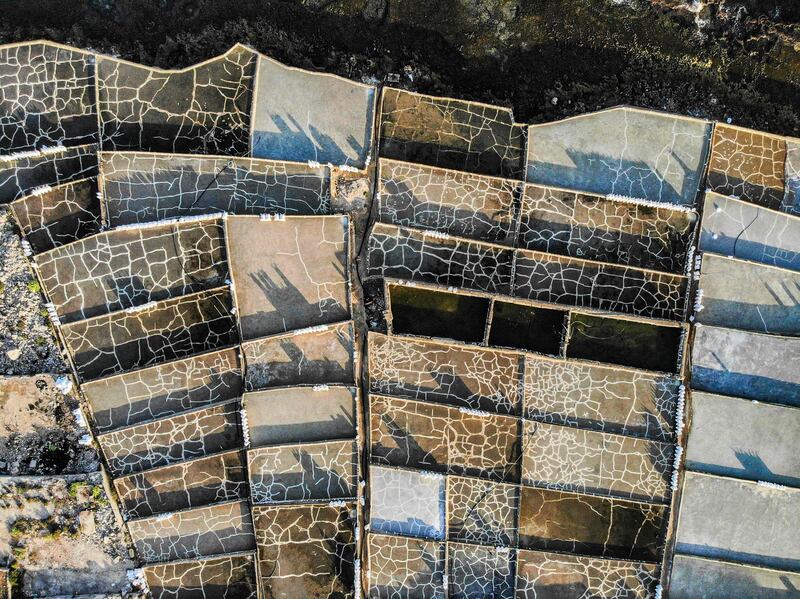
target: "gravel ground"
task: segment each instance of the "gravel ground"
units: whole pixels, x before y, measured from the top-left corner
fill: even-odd
[[[79,402],[72,389],[66,391],[66,386],[59,390],[59,385],[71,385],[71,378],[64,376],[38,375],[28,376],[0,377],[0,474],[15,475],[36,475],[75,474],[97,472],[100,467],[98,452],[91,444],[81,443],[88,434],[85,421],[78,411]]]
[[[22,249],[21,241],[8,211],[4,209],[0,214],[0,374],[11,375],[24,375],[40,373],[68,373],[68,368],[57,345],[44,305],[44,298]]]
[[[59,477],[8,477],[0,480],[0,560],[8,560],[12,555],[11,577],[16,596],[43,597],[117,593],[127,594],[133,590],[127,580],[127,572],[133,565],[126,533],[118,524],[108,498],[103,489],[101,473],[87,475]]]

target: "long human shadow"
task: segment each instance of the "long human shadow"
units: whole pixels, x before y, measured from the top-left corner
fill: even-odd
[[[313,125],[308,124],[308,133],[292,114],[269,114],[271,119],[277,131],[256,130],[254,134],[253,149],[253,155],[262,158],[302,162],[313,160],[323,163],[332,163],[338,165],[346,164],[349,156],[334,139]],[[348,145],[359,154],[363,153],[363,148],[352,136],[348,136]]]
[[[265,353],[270,351],[269,345],[276,345],[288,360],[280,362],[274,361],[259,361],[258,356],[250,359],[245,384],[246,390],[251,391],[276,385],[317,384],[354,384],[353,363],[353,342],[351,338],[336,331],[335,340],[342,352],[339,359],[332,359],[333,353],[329,352],[323,357],[310,357],[306,355],[307,349],[300,346],[294,339],[286,338],[254,340],[261,348],[266,346]]]
[[[754,481],[765,481],[791,487],[800,488],[800,477],[774,472],[755,451],[749,450],[734,449],[734,454],[741,467],[727,466],[705,462],[701,460],[687,460],[686,465],[690,469],[717,475]],[[787,455],[792,450],[787,449]]]
[[[613,194],[633,197],[685,206],[692,206],[701,185],[701,172],[690,168],[673,152],[669,152],[671,157],[683,173],[681,189],[677,189],[669,183],[649,164],[641,160],[631,160],[594,152],[586,152],[573,148],[563,148],[572,165],[537,161],[527,169],[534,173],[531,182],[600,194]]]
[[[281,269],[273,265],[277,277],[273,278],[263,268],[247,274],[273,309],[269,311],[261,310],[252,314],[240,314],[241,325],[246,337],[255,337],[279,333],[318,324],[327,324],[348,318],[348,309],[333,298],[326,298],[316,302],[308,298],[290,279]],[[342,283],[346,280],[342,270]]]
[[[419,443],[414,435],[402,426],[388,413],[384,412],[379,415],[380,421],[389,432],[392,442],[397,446],[384,445],[379,435],[374,436],[378,439],[371,443],[371,454],[391,465],[405,467],[412,467],[441,472],[447,472],[448,464],[439,462],[432,454]],[[439,431],[443,435],[445,431]]]

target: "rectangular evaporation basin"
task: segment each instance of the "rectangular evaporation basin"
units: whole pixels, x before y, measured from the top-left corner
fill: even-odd
[[[400,535],[437,540],[445,539],[446,481],[443,475],[426,472],[371,466],[369,470],[370,490],[370,530],[379,533]]]
[[[95,57],[93,53],[50,42],[35,41],[3,45],[0,49],[0,83],[3,89],[0,110],[3,117],[0,127],[0,152],[5,153],[36,148],[71,146],[97,141],[97,122],[94,69]]]
[[[251,551],[256,548],[252,519],[247,501],[219,504],[142,519],[129,521],[128,526],[138,557],[146,563],[171,561],[238,552]]]
[[[512,111],[502,107],[450,98],[429,96],[391,88],[383,88],[380,109],[379,156],[388,158],[487,175],[522,179],[525,160],[524,154],[525,140],[524,127],[514,123]]]
[[[246,468],[242,452],[235,450],[189,460],[116,479],[114,484],[120,503],[129,519],[141,518],[163,513],[198,507],[218,502],[247,499],[248,494]]]
[[[389,285],[389,303],[391,310],[391,327],[393,333],[448,338],[466,342],[483,342],[490,303],[488,298],[400,285]]]
[[[515,485],[458,476],[447,476],[447,517],[448,539],[452,541],[497,546],[517,546],[517,521],[519,506],[519,487]]]
[[[146,565],[142,569],[149,589],[155,599],[180,598],[186,597],[196,589],[213,588],[223,584],[227,597],[243,599],[255,597],[257,590],[255,559],[253,554],[240,554],[159,564]]]
[[[241,396],[243,384],[242,370],[237,349],[226,349],[165,363],[152,367],[84,383],[80,386],[93,414],[94,424],[100,432],[106,432],[178,413]]]
[[[771,134],[742,128],[717,122],[714,129],[707,175],[707,185],[709,189],[722,195],[739,197],[750,203],[768,208],[778,209],[782,206],[784,198],[784,174],[787,155],[786,138]]]
[[[312,72],[284,65],[263,55],[259,55],[252,114],[251,140],[252,155],[260,157],[307,162],[330,163],[364,169],[369,162],[372,152],[373,125],[377,91],[377,86],[359,83],[327,73]]]
[[[495,301],[493,305],[491,322],[488,339],[489,345],[509,347],[533,351],[545,354],[558,355],[566,329],[567,315],[565,311],[499,301]]]
[[[688,117],[629,107],[618,107],[548,123],[531,125],[528,129],[527,181],[602,194],[611,194],[692,207],[702,184],[712,127],[710,122]]]
[[[149,67],[100,55],[95,62],[98,109],[102,150],[131,149],[156,152],[238,155],[249,152],[250,113],[257,54],[239,43],[225,53],[184,69],[168,70]]]
[[[570,555],[540,551],[520,550],[518,554],[517,567],[517,597],[537,599],[564,599],[564,597],[597,597],[635,599],[650,599],[655,596],[655,589],[659,582],[658,571],[658,564]],[[617,589],[624,594],[618,595]]]
[[[566,358],[576,358],[609,363],[655,371],[677,373],[680,368],[679,360],[682,354],[684,328],[678,325],[659,324],[619,318],[612,318],[580,313],[571,313],[566,353]]]
[[[605,310],[638,316],[676,320],[681,320],[685,312],[685,297],[688,281],[685,276],[605,263],[522,250],[518,250],[516,254],[513,295],[528,299],[571,306]]]
[[[29,156],[15,157],[11,155],[0,160],[0,204],[4,204],[30,194],[38,188],[51,187],[82,179],[98,177],[97,145],[84,145],[64,149],[55,152],[39,153]]]
[[[355,498],[357,490],[358,470],[358,447],[355,439],[293,445],[262,447],[248,450],[247,455],[250,480],[251,500],[255,503],[304,502],[322,500],[339,500]]]
[[[613,199],[550,187],[526,185],[522,205],[519,235],[519,247],[530,250],[676,273],[684,272],[698,214],[688,210]]]
[[[42,283],[62,322],[72,322],[208,289],[223,285],[228,275],[223,224],[218,219],[194,222],[167,224],[139,229],[122,229],[107,231],[38,255],[36,265]]]
[[[243,396],[243,405],[246,412],[249,438],[252,447],[340,439],[355,438],[357,430],[357,389],[352,386],[304,386],[277,388],[247,393]]]
[[[102,228],[100,201],[98,197],[97,179],[83,179],[54,187],[49,191],[26,196],[11,203],[11,208],[16,222],[35,253],[39,253],[59,247],[99,232]]]
[[[442,231],[451,235],[507,245],[511,246],[521,182],[432,167],[380,158],[378,165],[379,186],[376,195],[378,203],[378,217],[381,222],[400,226]]]
[[[347,216],[291,217],[281,220],[264,220],[251,216],[235,216],[225,219],[225,231],[235,300],[243,339],[251,339],[319,325],[331,324],[350,317],[349,277],[349,221]]]
[[[523,358],[517,353],[416,338],[405,338],[370,332],[368,336],[368,353],[370,390],[374,393],[407,397],[415,399],[498,413],[520,415],[519,380]]]
[[[520,548],[564,552],[593,556],[652,562],[658,560],[665,523],[667,506],[643,503],[542,489],[523,487],[521,491],[521,503],[519,521]]]
[[[132,152],[102,152],[101,159],[103,198],[106,215],[111,226],[132,224],[221,212],[240,215],[257,215],[267,213],[295,215],[315,215],[328,213],[330,208],[330,174],[327,167],[296,163],[233,157],[138,153]]]
[[[681,380],[672,376],[619,367],[607,366],[572,360],[558,360],[526,355],[524,370],[524,414],[526,418],[544,422],[666,441],[673,440],[675,413],[681,386]]]
[[[479,413],[443,405],[372,395],[370,399],[370,437],[372,462],[382,465],[423,469],[450,474],[482,477],[491,480],[510,482],[519,482],[520,464],[519,451],[520,421],[516,418],[487,413]]]
[[[369,276],[410,280],[451,287],[456,287],[507,295],[511,294],[513,252],[511,248],[467,239],[447,236],[434,231],[423,231],[378,223],[373,226],[368,242],[368,270]]]
[[[800,217],[771,210],[743,201],[708,192],[705,196],[699,243],[700,250],[793,270],[800,271]]]
[[[692,472],[686,472],[676,532],[676,552],[703,557],[731,561],[764,567],[800,571],[800,545],[797,541],[797,521],[800,510],[800,489],[774,486]]]
[[[450,542],[447,547],[449,596],[454,599],[465,599],[475,597],[486,597],[485,592],[491,588],[490,597],[501,599],[513,599],[515,578],[516,552],[503,547],[490,547]]]
[[[772,334],[800,335],[800,272],[706,253],[702,257],[698,300],[699,308],[694,315],[697,323]]]
[[[270,387],[301,385],[340,384],[351,385],[355,383],[355,363],[356,357],[355,334],[352,321],[346,321],[253,340],[241,343],[246,365],[245,390],[250,391]]]
[[[695,329],[692,351],[692,386],[698,390],[785,405],[800,406],[800,370],[797,366],[797,358],[800,354],[800,338],[761,334],[717,327],[698,325]]]
[[[673,470],[674,446],[666,443],[536,422],[525,421],[523,438],[522,482],[527,485],[579,492],[621,497],[626,499],[663,502],[669,498],[669,483]]]
[[[108,463],[113,476],[122,476],[218,452],[241,447],[243,442],[239,421],[239,401],[233,400],[225,403],[195,410],[168,418],[137,425],[98,436],[98,442]]]
[[[686,450],[685,462],[688,469],[736,478],[765,481],[789,486],[800,487],[800,454],[796,449],[796,442],[800,435],[800,409],[695,391],[691,395],[692,414],[691,429]]]
[[[446,573],[445,543],[434,541],[369,533],[367,538],[368,580],[369,596],[378,599],[409,599],[416,597],[427,599],[446,599],[445,577]],[[414,590],[413,594],[397,593],[398,589]]]
[[[189,356],[237,343],[239,338],[229,290],[225,287],[162,301],[134,311],[116,312],[86,320],[62,325],[61,331],[78,373],[82,380],[90,380]]]
[[[791,599],[792,589],[800,589],[800,573],[774,569],[761,568],[752,566],[683,555],[675,555],[673,559],[669,593],[671,599],[730,599],[734,597],[746,597],[750,599],[775,599],[782,596]]]
[[[252,508],[256,539],[260,588],[259,597],[295,597],[300,598],[323,597],[354,597],[356,566],[355,562],[356,510],[354,503],[342,504],[293,505],[289,506],[269,506],[257,505]]]

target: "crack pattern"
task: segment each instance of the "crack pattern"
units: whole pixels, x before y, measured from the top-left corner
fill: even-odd
[[[102,150],[135,150],[159,152],[245,155],[249,149],[250,106],[257,54],[243,46],[235,46],[221,56],[180,71],[164,71],[100,56],[97,60],[98,92]]]
[[[427,96],[390,88],[383,88],[380,116],[380,156],[395,159],[470,172],[520,179],[523,175],[525,135],[523,126],[515,124],[510,109],[454,99]]]
[[[522,203],[518,241],[521,248],[579,258],[676,273],[684,272],[697,218],[696,213],[663,206],[656,206],[612,199],[542,186],[526,185]]]
[[[247,499],[248,492],[245,467],[241,452],[237,450],[181,462],[176,464],[146,471],[114,480],[114,486],[125,513],[129,519],[143,518],[163,513],[230,501]],[[198,425],[213,427],[215,422],[206,417]],[[203,429],[203,434],[213,435],[215,431]],[[177,440],[184,450],[187,446],[184,441]],[[149,437],[159,444],[161,439],[154,439],[157,435]]]
[[[800,218],[764,209],[749,203],[707,192],[705,201],[699,245],[700,250],[793,270],[800,271]]]
[[[253,525],[247,502],[232,502],[167,514],[128,522],[129,531],[138,554],[145,563],[163,562],[175,560],[183,560],[229,553],[252,551],[255,547]]]
[[[614,194],[655,202],[664,202],[685,206],[693,206],[698,192],[702,185],[712,126],[708,121],[628,107],[620,107],[581,115],[554,122],[532,125],[528,128],[527,161],[527,178],[529,182],[601,194]]]
[[[35,152],[30,155],[0,157],[0,204],[8,203],[20,198],[66,183],[98,176],[98,166],[97,147],[93,145],[84,145],[67,148],[60,147],[48,152]]]
[[[519,486],[457,476],[447,476],[447,518],[448,539],[465,543],[498,546],[516,546],[518,541],[516,523],[519,507]]]
[[[268,387],[287,386],[301,384],[311,385],[322,384],[355,384],[355,334],[352,321],[324,326],[243,342],[242,349],[247,367],[245,379],[245,390],[251,391]]]
[[[154,227],[108,231],[53,250],[37,258],[37,267],[42,283],[62,322],[67,323],[217,287],[224,284],[227,274],[226,250],[222,222],[206,221],[162,225]]]
[[[343,599],[355,599],[355,507],[352,503],[341,506],[326,505],[270,506],[252,506],[258,552],[258,564],[261,596],[268,597],[335,597]]]
[[[355,439],[286,446],[276,446],[251,449],[247,452],[250,477],[251,500],[255,503],[297,502],[328,499],[332,500],[351,499],[356,497],[358,480],[358,447]]]
[[[519,520],[519,543],[521,548],[573,553],[581,555],[648,561],[657,561],[661,546],[661,537],[668,506],[634,502],[620,499],[582,495],[560,491],[522,487]]]
[[[518,354],[474,347],[464,347],[418,338],[405,338],[372,333],[368,337],[370,390],[376,394],[406,397],[414,399],[506,414],[519,414],[521,399],[519,391],[519,382],[522,360]]]
[[[0,49],[0,134],[0,151],[30,150],[52,145],[71,146],[97,142],[97,119],[95,101],[94,68],[95,56],[89,53],[49,43],[14,44]]]
[[[549,360],[528,354],[525,358],[524,379],[524,414],[526,418],[552,424],[559,424],[620,434],[643,437],[660,441],[672,441],[674,434],[673,422],[681,381],[674,377],[581,362]]]
[[[399,226],[439,231],[452,235],[502,244],[511,244],[515,226],[518,198],[522,186],[519,182],[385,159],[379,159],[377,200],[378,204],[378,218],[382,222]]]
[[[285,162],[214,156],[188,156],[126,152],[102,152],[101,165],[104,206],[110,226],[123,225],[220,212],[245,215],[275,214],[304,215],[327,214],[331,209],[330,171],[327,167]]]
[[[122,476],[207,455],[216,452],[241,447],[242,439],[239,424],[239,401],[228,402],[100,435],[98,441],[114,476]]]
[[[374,276],[421,281],[446,286],[462,287],[494,293],[511,294],[513,249],[460,238],[443,237],[435,232],[427,232],[381,224],[375,224],[368,240],[368,274]]]
[[[254,555],[231,555],[200,560],[145,566],[143,569],[146,581],[154,599],[257,599],[257,586]]]
[[[474,413],[453,407],[372,395],[369,402],[370,412],[370,449],[373,462],[393,466],[418,468],[453,474],[478,476],[494,480],[515,482],[519,480],[519,420],[511,417],[485,413]]]
[[[653,597],[658,583],[658,567],[654,564],[573,556],[556,553],[523,550],[518,552],[517,575],[517,599],[558,599],[568,592],[571,599],[592,599],[600,597],[604,599],[649,599]]]
[[[572,306],[599,309],[655,318],[682,320],[685,312],[685,298],[688,282],[685,276],[641,270],[635,268],[568,258],[528,251],[518,251],[516,260],[514,289],[515,295],[529,299]]]
[[[786,158],[786,144],[785,139],[772,135],[717,123],[715,127],[708,170],[707,183],[710,190],[728,196],[735,196],[749,202],[771,209],[780,209],[784,200],[784,165]]]
[[[368,571],[368,598],[373,599],[446,599],[445,583],[445,548],[444,543],[433,541],[384,535],[369,534],[367,539],[369,564]]]
[[[631,499],[654,501],[666,501],[669,496],[669,482],[673,469],[674,445],[623,436],[527,421],[524,425],[522,471],[522,482],[527,485],[616,496]]]
[[[341,216],[299,217],[288,220],[263,221],[253,217],[237,216],[226,218],[225,227],[237,311],[243,338],[248,339],[283,333],[305,327],[333,324],[350,317],[349,294],[349,219]]]
[[[81,379],[89,380],[192,355],[230,345],[238,341],[235,318],[231,314],[231,298],[227,288],[206,291],[160,302],[148,309],[123,313],[113,313],[87,320],[66,324],[60,328]]]
[[[14,217],[25,239],[29,242],[34,253],[40,253],[64,246],[78,240],[100,232],[102,226],[100,204],[97,192],[97,181],[93,179],[85,179],[57,186],[49,191],[30,195],[14,201],[10,205]]]
[[[495,599],[515,599],[515,566],[516,558],[515,551],[504,547],[491,547],[453,543],[448,543],[447,553],[448,557],[448,596],[452,599],[480,599],[488,597]]]
[[[199,355],[103,379],[83,383],[81,387],[84,395],[91,408],[95,425],[101,433],[180,413],[188,410],[239,397],[243,386],[243,374],[237,351],[232,348]]]

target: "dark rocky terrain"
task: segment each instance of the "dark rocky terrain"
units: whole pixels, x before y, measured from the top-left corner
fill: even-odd
[[[795,0],[444,0],[245,0],[230,3],[210,0],[77,0],[67,3],[56,0],[7,0],[0,16],[0,43],[45,38],[112,54],[138,62],[165,67],[185,66],[223,52],[239,40],[290,65],[335,72],[356,79],[379,79],[418,91],[473,99],[513,106],[518,121],[539,122],[625,103],[722,120],[784,134],[800,136],[800,4]]]

